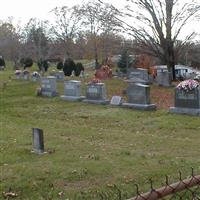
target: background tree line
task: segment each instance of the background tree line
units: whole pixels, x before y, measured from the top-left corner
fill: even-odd
[[[178,4],[181,0],[141,0],[123,1],[128,3],[124,12],[116,9],[113,5],[99,1],[89,1],[88,3],[71,7],[64,6],[55,8],[51,11],[55,18],[55,22],[46,21],[42,21],[38,19],[32,19],[23,27],[15,26],[11,18],[5,21],[0,21],[0,53],[5,59],[10,60],[17,64],[18,60],[24,57],[31,57],[36,62],[42,59],[59,59],[63,60],[70,57],[77,60],[84,59],[94,59],[96,67],[102,62],[106,62],[109,56],[120,54],[124,48],[128,49],[129,54],[138,55],[146,55],[152,59],[157,61],[157,64],[167,64],[168,68],[173,70],[174,64],[180,63],[185,64],[191,64],[198,68],[200,61],[199,53],[200,51],[200,41],[193,41],[195,33],[191,33],[183,39],[181,41],[178,36],[182,31],[184,27],[192,17],[199,17],[200,4],[194,0],[189,3],[185,3],[180,6]],[[134,25],[130,25],[125,19],[125,15],[134,20]],[[137,13],[133,8],[138,7]]]

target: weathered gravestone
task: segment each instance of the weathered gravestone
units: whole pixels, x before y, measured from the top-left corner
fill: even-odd
[[[64,81],[64,76],[65,78],[64,73],[63,71],[53,71],[49,74],[52,76],[55,76],[58,82],[59,81]]]
[[[120,96],[113,96],[110,102],[111,105],[118,106],[122,105],[122,97]]]
[[[177,88],[175,90],[175,106],[170,108],[170,112],[173,113],[184,114],[200,116],[200,87],[198,87],[193,89],[189,91],[187,91],[181,90]]]
[[[160,86],[169,87],[171,86],[171,73],[166,70],[161,69],[157,69],[156,83]]]
[[[22,74],[22,77],[20,77],[24,80],[29,80],[30,74],[30,72],[25,70],[24,70]]]
[[[33,152],[37,154],[43,154],[44,152],[44,141],[43,134],[43,130],[38,128],[32,128],[32,140]]]
[[[64,84],[64,95],[61,96],[61,99],[71,101],[79,101],[84,99],[86,97],[82,96],[81,95],[81,81],[71,80],[69,81],[65,81]]]
[[[20,70],[16,70],[15,73],[15,78],[17,79],[21,79],[23,75],[22,76],[22,71]]]
[[[106,91],[105,84],[103,83],[96,83],[92,84],[88,84],[86,90],[86,99],[82,101],[84,102],[98,104],[108,104],[109,102],[109,101],[106,97]]]
[[[148,85],[143,84],[139,83],[134,83],[130,81],[128,81],[129,85],[128,84],[127,92],[128,102],[121,105],[124,107],[133,108],[141,110],[154,110],[156,109],[156,105],[155,104],[151,104],[150,99],[150,86]]]
[[[56,88],[56,77],[52,76],[48,76],[46,77],[42,77],[41,80],[41,94],[42,96],[53,97],[58,95]]]
[[[129,72],[128,75],[128,79],[129,79],[135,82],[145,84],[149,84],[149,79],[148,70],[146,69],[139,68],[135,69]]]

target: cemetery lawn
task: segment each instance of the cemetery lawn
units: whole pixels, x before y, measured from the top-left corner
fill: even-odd
[[[160,187],[165,180],[165,175],[169,175],[169,182],[176,182],[179,178],[178,171],[182,170],[183,179],[191,174],[191,167],[193,167],[196,174],[200,172],[200,117],[169,114],[168,107],[173,104],[173,88],[163,89],[152,86],[153,102],[159,105],[157,111],[149,112],[144,112],[116,107],[86,104],[79,102],[64,102],[59,97],[51,98],[36,97],[37,83],[14,80],[13,71],[7,69],[4,72],[0,71],[0,149],[1,153],[0,162],[0,199],[3,199],[3,192],[10,191],[18,195],[15,199],[29,200],[58,199],[119,199],[118,188],[122,193],[122,199],[129,198],[136,194],[135,183],[139,184],[140,190],[146,192],[150,187],[147,181],[152,178],[154,182],[154,187]],[[43,128],[46,154],[38,155],[31,153],[32,143],[32,127]],[[121,79],[106,80],[109,96],[119,94],[127,86]],[[64,93],[62,82],[58,86],[60,94]]]

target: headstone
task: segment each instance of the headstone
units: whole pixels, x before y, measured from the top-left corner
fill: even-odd
[[[189,91],[187,91],[181,90],[177,88],[175,90],[175,106],[170,108],[170,112],[173,113],[184,114],[200,116],[200,88],[198,87],[193,89]]]
[[[109,101],[106,97],[106,91],[105,84],[103,83],[97,83],[93,84],[88,84],[86,90],[86,99],[82,101],[84,102],[98,104],[108,104],[109,102]]]
[[[29,80],[30,73],[28,72],[30,71],[23,71],[22,75],[22,79],[25,80]]]
[[[5,68],[5,66],[0,66],[0,71],[3,71]]]
[[[52,76],[55,76],[58,82],[59,81],[64,81],[64,76],[65,78],[64,73],[63,71],[53,71],[49,74]]]
[[[170,87],[171,85],[171,73],[166,70],[160,69],[157,70],[156,82],[159,86]]]
[[[125,107],[133,108],[141,110],[155,110],[156,108],[155,104],[151,104],[150,99],[150,86],[148,85],[143,84],[139,83],[134,83],[130,81],[128,86],[127,93],[128,101],[127,103],[123,103],[122,106]]]
[[[15,74],[16,79],[21,79],[22,77],[22,71],[21,70],[17,70],[16,69]]]
[[[132,80],[137,83],[148,84],[149,84],[149,79],[148,70],[146,69],[139,68],[135,69],[129,72],[128,75],[128,79]]]
[[[33,152],[39,154],[45,153],[44,152],[44,141],[43,134],[43,130],[38,128],[32,128],[32,138]]]
[[[118,106],[122,104],[122,97],[120,96],[113,96],[110,102],[111,105]]]
[[[80,101],[84,99],[86,97],[82,96],[81,95],[81,81],[71,80],[69,81],[65,81],[64,84],[64,95],[61,96],[61,99],[71,101]]]
[[[56,87],[56,77],[52,76],[48,76],[46,77],[42,77],[41,80],[41,94],[42,96],[53,97],[58,95]]]

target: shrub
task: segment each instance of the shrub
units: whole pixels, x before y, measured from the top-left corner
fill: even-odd
[[[63,73],[64,71],[65,76],[71,76],[73,70],[74,72],[76,67],[76,66],[74,62],[71,58],[69,58],[65,60],[63,68]]]
[[[56,66],[58,70],[64,69],[63,68],[63,64],[61,60],[60,62],[58,62]]]
[[[84,71],[84,67],[83,67],[82,63],[77,63],[75,67],[75,76],[79,76],[82,70],[83,71]]]
[[[6,66],[5,61],[1,55],[0,58],[0,66],[4,66],[5,67]]]
[[[33,60],[31,58],[27,57],[28,58],[22,58],[20,61],[20,63],[23,67],[25,69],[32,66],[33,64]]]
[[[47,60],[44,60],[40,59],[37,63],[38,66],[40,71],[44,71],[43,70],[46,72],[48,71],[49,64]]]

